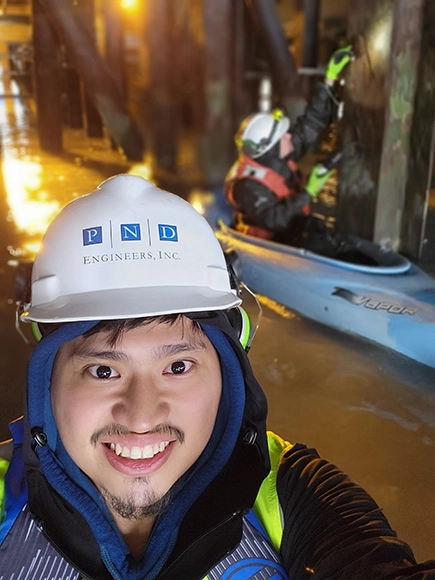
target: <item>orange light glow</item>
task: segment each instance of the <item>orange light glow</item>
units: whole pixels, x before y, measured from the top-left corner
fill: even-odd
[[[205,215],[209,207],[212,207],[215,202],[215,195],[212,191],[198,190],[194,189],[189,193],[188,202],[193,206],[196,211],[202,215]]]
[[[48,200],[47,192],[41,189],[42,177],[42,166],[37,162],[10,157],[6,157],[3,161],[3,176],[8,204],[10,208],[13,220],[18,230],[25,232],[30,235],[43,234],[53,218],[58,212],[60,208],[59,202],[54,200]]]
[[[127,10],[133,10],[137,8],[137,0],[121,0],[121,8]]]

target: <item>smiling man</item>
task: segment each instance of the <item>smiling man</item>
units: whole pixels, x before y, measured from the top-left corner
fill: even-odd
[[[42,337],[29,362],[25,416],[10,425],[14,441],[0,445],[0,474],[8,463],[0,529],[0,580],[111,580],[218,580],[334,578],[359,579],[435,579],[435,561],[417,565],[408,545],[398,539],[373,499],[339,470],[302,445],[292,445],[266,429],[267,401],[251,370],[247,355],[252,337],[239,293],[212,228],[188,203],[136,176],[118,175],[103,183],[97,190],[72,202],[57,216],[47,232],[33,268],[31,301],[23,307],[22,318],[38,327]]]
[[[103,497],[132,554],[138,556],[142,553],[156,518],[169,502],[171,488],[199,458],[211,436],[218,410],[221,392],[221,377],[218,356],[210,341],[198,325],[185,317],[174,315],[166,323],[154,318],[146,319],[138,326],[113,339],[114,329],[119,329],[119,324],[101,323],[91,331],[61,346],[57,355],[51,382],[51,404],[60,436],[70,457],[93,482]]]

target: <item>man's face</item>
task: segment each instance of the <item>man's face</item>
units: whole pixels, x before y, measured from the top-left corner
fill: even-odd
[[[281,138],[280,143],[280,158],[284,158],[285,157],[293,152],[294,148],[292,141],[292,137],[290,133],[286,132]]]
[[[62,345],[56,357],[51,384],[51,402],[60,437],[70,457],[93,482],[100,491],[113,514],[130,520],[157,514],[163,503],[163,499],[172,486],[196,461],[204,449],[212,433],[221,395],[221,372],[217,354],[209,339],[186,318],[182,317],[172,325],[155,322],[124,332],[113,347],[109,344],[107,330],[88,337],[82,336]]]

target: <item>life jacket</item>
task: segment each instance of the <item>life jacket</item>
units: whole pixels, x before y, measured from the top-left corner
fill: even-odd
[[[296,176],[298,186],[293,188],[289,188],[284,177],[279,173],[272,169],[258,163],[242,152],[231,168],[226,177],[225,182],[225,193],[227,201],[236,209],[235,220],[235,229],[242,233],[265,239],[272,239],[274,234],[270,231],[258,226],[250,224],[246,224],[234,198],[234,188],[236,183],[243,179],[251,179],[256,181],[268,188],[279,200],[296,195],[300,192],[303,182],[301,173],[296,163],[290,159],[287,160],[287,165],[291,172]],[[309,215],[309,206],[304,207],[304,215]]]
[[[283,526],[276,488],[277,473],[282,458],[291,446],[272,432],[268,432],[268,443],[271,462],[271,470],[261,486],[253,508],[244,519],[242,538],[236,549],[216,564],[208,573],[204,580],[243,580],[262,572],[265,576],[279,580],[288,580],[288,576],[280,562],[279,551],[282,539]],[[80,580],[82,576],[49,542],[41,532],[21,498],[19,510],[15,504],[16,513],[12,523],[6,514],[3,515],[9,522],[6,530],[0,525],[0,553],[5,554],[0,560],[0,578],[21,577],[20,573],[33,580],[43,577],[46,569],[56,570],[55,576],[49,575],[57,580]]]

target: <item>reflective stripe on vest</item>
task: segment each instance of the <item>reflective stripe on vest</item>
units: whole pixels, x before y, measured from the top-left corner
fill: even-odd
[[[9,461],[8,461],[4,459],[0,458],[0,524],[1,522],[1,515],[3,511],[3,506],[5,489],[5,484],[4,480],[6,472],[9,466]]]
[[[39,580],[44,578],[58,580],[78,580],[82,578],[81,574],[74,569],[56,550],[43,535],[36,525],[26,506],[20,513],[13,526],[0,548],[0,580],[9,580],[13,578],[20,578],[31,580]]]
[[[261,486],[254,504],[254,511],[265,530],[275,550],[279,551],[281,546],[283,531],[283,525],[282,514],[277,493],[277,475],[283,456],[294,446],[269,430],[267,434],[269,453],[271,464],[271,469],[268,475],[264,480]]]

